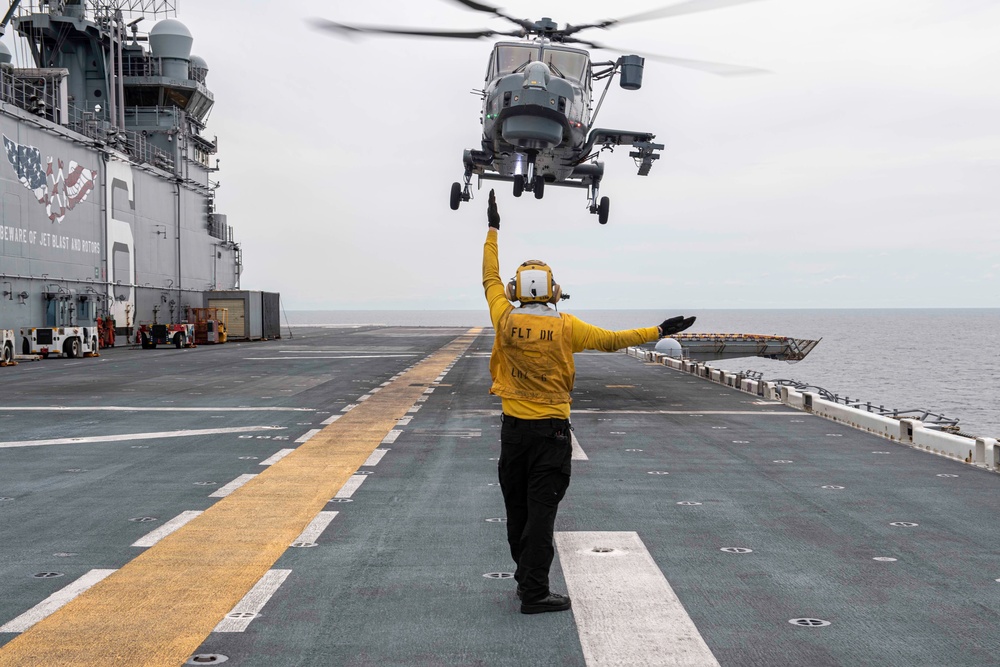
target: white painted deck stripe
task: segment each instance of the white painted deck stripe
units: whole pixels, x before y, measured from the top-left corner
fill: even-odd
[[[132,544],[133,547],[150,547],[154,545],[163,538],[172,533],[196,517],[202,514],[202,511],[184,511],[181,514],[166,522]]]
[[[352,475],[342,487],[335,495],[336,498],[350,498],[353,494],[362,484],[367,479],[367,475]]]
[[[355,400],[359,403],[363,402],[368,400],[372,396],[369,394],[365,394],[360,396]]]
[[[409,413],[414,413],[419,411],[421,407],[420,405],[415,405],[413,406],[406,411]]]
[[[273,455],[262,461],[258,464],[262,466],[267,466],[272,465],[276,463],[293,451],[295,449],[284,448],[286,449],[281,449]]]
[[[397,421],[397,426],[406,426],[412,421],[413,417],[410,415],[399,418]]]
[[[381,352],[377,350],[354,350],[320,349],[281,349],[279,353],[296,354],[365,354],[382,357],[410,357],[417,356],[417,353],[395,353]]]
[[[216,498],[226,497],[239,488],[248,482],[256,476],[256,474],[243,474],[232,481],[221,487],[209,495],[209,497]]]
[[[15,411],[83,411],[87,412],[104,411],[142,412],[147,411],[178,412],[254,412],[272,411],[285,412],[299,412],[312,411],[312,408],[266,407],[149,407],[115,406],[23,406],[13,407],[0,407],[0,412]]]
[[[719,664],[636,532],[556,532],[555,539],[586,663],[590,667],[603,667],[609,665],[715,667]],[[606,553],[595,552],[595,548],[614,549]]]
[[[321,431],[323,429],[311,429],[294,441],[297,443],[304,443],[308,441],[312,437]]]
[[[589,460],[589,458],[580,445],[578,440],[573,432],[571,430],[571,437],[572,451],[571,460]]]
[[[0,448],[31,447],[36,446],[91,443],[104,442],[116,442],[141,440],[212,435],[278,430],[283,427],[265,426],[253,426],[249,427],[236,427],[213,429],[183,430],[175,431],[138,433],[41,440],[14,441],[0,442]]]
[[[376,466],[389,450],[387,449],[375,449],[361,466]]]
[[[321,422],[322,425],[328,425],[336,421],[342,417],[343,415],[338,414],[332,416]]]
[[[214,632],[244,632],[252,621],[260,612],[292,571],[285,569],[280,570],[274,569],[267,571],[254,586],[223,620],[214,628]],[[236,618],[230,618],[234,615],[246,615],[246,617]]]
[[[342,408],[341,412],[344,413],[348,412],[359,406],[355,402],[354,404],[350,404]]]
[[[308,356],[266,357],[244,357],[243,360],[279,360],[283,361],[300,360],[308,360],[327,359],[334,360],[373,359],[378,359],[392,357],[417,356],[412,354],[406,355],[397,355],[370,355],[330,356],[322,355]]]
[[[337,515],[338,511],[320,511],[317,515],[293,542],[315,543],[323,532]]]
[[[574,414],[639,414],[662,415],[741,415],[774,416],[802,415],[802,412],[793,410],[777,411],[760,410],[734,411],[690,410],[642,410],[590,409],[584,408],[578,410],[574,409]]]
[[[403,431],[398,429],[391,429],[381,442],[381,444],[391,444],[395,442],[397,438],[401,435]]]
[[[50,615],[91,587],[117,570],[111,569],[95,569],[89,571],[81,577],[48,597],[24,613],[0,627],[0,632],[20,633],[27,630],[37,623]]]

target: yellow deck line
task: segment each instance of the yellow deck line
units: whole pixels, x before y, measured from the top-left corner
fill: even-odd
[[[429,385],[468,347],[482,329],[472,329],[435,352],[261,474],[95,586],[0,649],[0,667],[61,666],[177,666],[188,660],[220,621],[280,557],[299,534],[354,473]]]

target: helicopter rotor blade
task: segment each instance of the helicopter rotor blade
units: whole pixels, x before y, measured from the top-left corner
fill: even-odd
[[[570,35],[585,29],[594,28],[605,29],[617,25],[646,21],[707,11],[753,2],[758,0],[689,0],[680,3],[661,8],[639,13],[616,19],[609,19],[593,23],[566,27],[564,34]],[[464,2],[464,0],[455,0],[459,2]]]
[[[361,34],[372,33],[399,36],[407,36],[441,38],[476,39],[498,35],[522,36],[520,32],[504,32],[487,29],[468,31],[456,31],[425,29],[414,29],[377,26],[369,26],[353,25],[338,23],[324,19],[315,19],[311,22],[315,28],[339,34],[343,36],[351,37]]]
[[[494,15],[514,23],[525,30],[529,30],[534,27],[534,23],[524,19],[519,19],[504,13],[497,7],[472,0],[450,0],[468,8],[477,11]]]
[[[662,8],[646,11],[609,21],[609,25],[631,23],[714,10],[756,1],[758,0],[688,0],[687,2],[683,2]]]
[[[771,74],[769,70],[739,65],[709,61],[682,58],[631,50],[626,50],[575,38],[571,38],[564,41],[583,44],[591,48],[603,50],[616,51],[622,53],[632,53],[651,60],[685,68],[698,70],[725,77],[748,76],[766,74]]]

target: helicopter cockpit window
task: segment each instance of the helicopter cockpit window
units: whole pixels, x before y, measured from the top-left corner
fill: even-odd
[[[587,70],[588,58],[584,53],[546,49],[544,53],[544,61],[559,74],[564,77],[573,79],[577,81],[583,81]]]
[[[526,64],[537,59],[538,48],[527,46],[503,45],[496,47],[495,56],[496,75],[501,76],[512,73]]]

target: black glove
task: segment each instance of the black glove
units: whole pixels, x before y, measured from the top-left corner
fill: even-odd
[[[659,325],[660,337],[672,335],[683,331],[692,326],[696,319],[694,316],[688,317],[677,316],[667,319]]]
[[[487,214],[488,222],[488,226],[499,230],[500,226],[500,217],[496,203],[495,192],[492,188],[489,195],[489,202]]]

